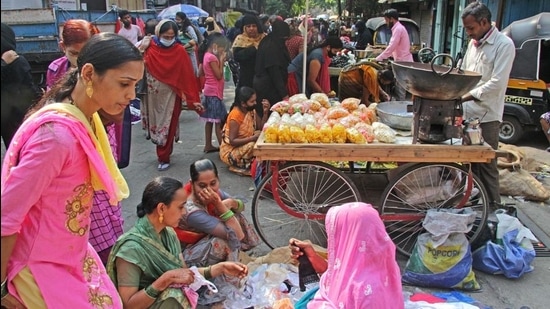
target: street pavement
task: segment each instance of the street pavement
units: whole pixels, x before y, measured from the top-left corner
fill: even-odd
[[[133,125],[131,156],[130,165],[122,170],[130,189],[130,197],[122,202],[125,230],[129,229],[134,223],[136,219],[136,206],[140,201],[142,192],[146,184],[157,175],[170,176],[186,182],[189,178],[189,167],[192,162],[202,158],[210,158],[217,164],[222,188],[232,195],[244,199],[249,207],[254,193],[254,186],[251,178],[239,176],[229,172],[226,166],[220,161],[218,153],[204,153],[204,125],[195,112],[189,111],[183,111],[180,120],[181,129],[180,134],[181,141],[175,144],[173,153],[171,157],[171,166],[168,170],[161,172],[157,171],[158,163],[156,159],[155,145],[146,139],[140,123]],[[533,264],[535,270],[516,280],[507,279],[502,276],[494,276],[475,271],[478,281],[483,288],[480,292],[467,294],[490,308],[499,309],[550,308],[550,301],[547,297],[550,290],[550,257],[537,257]],[[530,221],[529,226],[541,240],[550,246],[550,204],[517,201],[507,197],[503,197],[503,202],[514,202],[520,211],[520,218],[524,217],[526,221]],[[227,82],[224,94],[224,100],[229,110],[234,97],[234,87],[232,82]],[[544,150],[547,146],[543,136],[532,138],[525,143]],[[251,254],[257,256],[266,254],[270,249],[263,244],[253,250]],[[411,292],[420,289],[424,291],[437,291],[433,289],[405,286],[404,290]],[[403,269],[407,259],[400,255],[397,260]],[[2,143],[2,160],[5,152],[5,148]],[[250,220],[250,208],[245,211]],[[218,145],[216,140],[213,145]]]

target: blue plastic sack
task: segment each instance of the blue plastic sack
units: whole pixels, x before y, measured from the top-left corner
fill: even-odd
[[[469,296],[463,293],[456,291],[452,291],[448,292],[434,292],[431,294],[439,298],[446,300],[446,302],[462,302],[470,304],[475,304],[477,301]]]
[[[307,304],[312,300],[319,289],[319,286],[316,287],[311,289],[305,293],[304,294],[295,304],[294,307],[296,309],[305,309],[307,308]]]
[[[504,234],[502,240],[502,244],[498,244],[490,241],[480,248],[473,252],[473,268],[491,274],[502,274],[508,278],[516,279],[533,270],[531,264],[536,255],[535,251],[528,248],[523,247],[515,240],[518,234],[518,229],[514,229]]]

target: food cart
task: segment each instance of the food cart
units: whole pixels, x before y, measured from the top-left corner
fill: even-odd
[[[400,138],[396,144],[375,143],[362,145],[352,144],[275,144],[265,143],[261,135],[254,149],[257,160],[271,161],[270,169],[256,190],[252,203],[252,216],[256,230],[267,245],[273,248],[286,245],[289,238],[308,239],[320,245],[327,245],[323,219],[329,208],[348,202],[367,201],[358,188],[355,181],[368,181],[368,177],[380,177],[381,170],[364,167],[356,167],[355,162],[396,162],[400,165],[394,170],[382,170],[387,182],[378,204],[370,200],[378,210],[390,236],[400,252],[406,255],[410,254],[416,238],[422,231],[422,219],[429,208],[458,208],[469,207],[477,212],[476,222],[468,236],[472,241],[479,236],[487,218],[489,203],[483,183],[470,171],[470,163],[487,163],[496,156],[494,150],[489,145],[468,146],[440,144],[411,144],[411,138]],[[338,168],[326,161],[350,162],[345,168]]]
[[[489,203],[484,185],[471,171],[471,163],[487,163],[496,157],[496,152],[488,145],[463,145],[459,140],[451,139],[438,143],[413,143],[413,137],[398,136],[394,144],[376,142],[367,144],[314,144],[310,143],[296,144],[266,143],[263,132],[253,150],[258,161],[269,162],[266,173],[257,188],[252,201],[252,219],[257,232],[267,245],[272,248],[287,246],[289,238],[308,239],[321,246],[326,246],[326,234],[324,224],[325,215],[330,207],[335,207],[347,202],[367,201],[377,208],[390,236],[401,254],[409,255],[419,234],[423,232],[422,221],[428,209],[458,208],[469,208],[477,213],[474,225],[467,236],[472,242],[481,234],[489,211]],[[368,194],[365,183],[381,184],[379,199]],[[392,162],[387,169],[383,163]],[[376,163],[383,168],[372,168]]]

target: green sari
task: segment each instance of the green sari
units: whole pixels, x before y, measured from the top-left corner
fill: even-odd
[[[161,231],[160,238],[146,216],[137,220],[135,226],[120,237],[113,247],[107,265],[107,271],[114,284],[118,287],[116,263],[115,262],[117,257],[121,258],[130,263],[134,264],[140,268],[144,274],[140,279],[139,289],[143,289],[149,285],[167,271],[184,267],[186,263],[180,258],[181,250],[181,246],[173,228],[168,227]],[[162,308],[163,302],[172,303],[175,301],[185,309],[192,307],[181,288],[168,288],[163,291],[150,308]]]

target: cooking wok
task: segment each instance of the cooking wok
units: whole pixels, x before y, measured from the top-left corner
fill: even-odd
[[[474,88],[481,78],[481,75],[475,72],[463,70],[459,70],[445,66],[427,63],[407,62],[393,62],[392,66],[395,77],[398,83],[413,95],[428,99],[439,100],[451,100],[458,99],[464,94]]]
[[[413,119],[413,113],[407,111],[407,106],[414,104],[410,101],[390,101],[378,103],[376,108],[379,121],[395,129],[402,130],[411,130]]]

